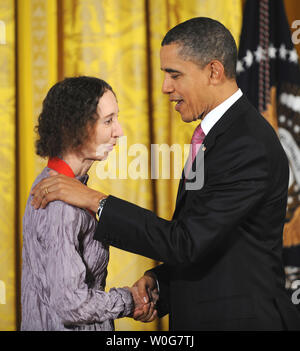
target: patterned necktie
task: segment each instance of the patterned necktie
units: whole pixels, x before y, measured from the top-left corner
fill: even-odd
[[[205,137],[206,136],[202,129],[201,124],[199,124],[196,128],[193,134],[191,141],[191,145],[190,152],[188,158],[186,167],[186,171],[185,175],[186,177],[189,173],[194,160]]]

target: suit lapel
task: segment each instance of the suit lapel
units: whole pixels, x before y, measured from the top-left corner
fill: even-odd
[[[208,154],[212,149],[216,142],[218,137],[226,132],[235,120],[249,108],[249,103],[246,97],[244,95],[234,103],[224,114],[212,128],[204,140],[203,145],[205,148],[205,158]]]
[[[244,94],[240,99],[239,99],[231,106],[211,129],[208,134],[205,138],[203,142],[202,148],[205,147],[204,155],[204,159],[206,159],[209,153],[213,148],[219,136],[226,132],[226,131],[236,119],[240,115],[244,113],[248,109],[250,105]],[[183,171],[178,190],[176,202],[176,209],[180,204],[185,196],[187,192],[185,188],[185,176]]]
[[[184,183],[185,179],[184,175],[184,171],[183,169],[182,173],[178,188],[177,196],[176,201],[176,205],[181,197],[182,193],[184,189]]]

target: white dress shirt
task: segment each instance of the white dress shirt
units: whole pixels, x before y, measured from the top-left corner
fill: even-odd
[[[201,124],[202,129],[206,136],[207,136],[209,132],[211,129],[224,114],[243,94],[241,90],[239,88],[236,92],[220,104],[207,114],[202,121]]]

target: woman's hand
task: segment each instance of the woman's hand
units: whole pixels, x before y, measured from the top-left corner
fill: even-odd
[[[34,187],[31,192],[33,198],[31,203],[36,209],[41,208],[45,208],[50,201],[60,200],[77,207],[88,209],[94,212],[96,212],[98,208],[100,199],[107,197],[106,195],[89,188],[76,179],[65,176],[54,171],[49,171],[50,177],[45,178]]]

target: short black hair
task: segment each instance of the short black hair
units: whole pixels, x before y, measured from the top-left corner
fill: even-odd
[[[71,149],[73,150],[82,144],[88,137],[88,127],[93,126],[99,117],[96,112],[99,100],[107,90],[113,91],[110,85],[103,80],[94,77],[80,76],[76,77],[66,78],[51,87],[44,100],[42,110],[38,118],[38,123],[36,128],[39,138],[36,142],[36,153],[42,157],[52,157],[61,156],[63,152]]]
[[[224,25],[217,21],[206,17],[196,17],[179,24],[168,31],[161,43],[162,46],[174,43],[181,46],[179,53],[182,58],[186,60],[191,60],[203,68],[210,62],[215,59],[221,62],[224,67],[226,78],[236,78],[237,49],[235,41],[231,33]]]

